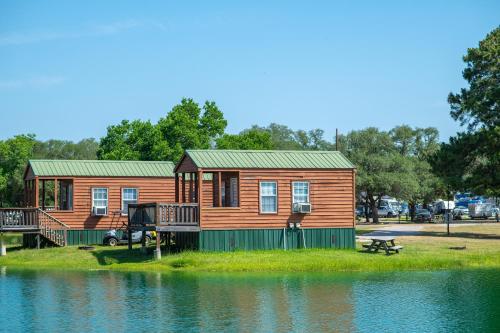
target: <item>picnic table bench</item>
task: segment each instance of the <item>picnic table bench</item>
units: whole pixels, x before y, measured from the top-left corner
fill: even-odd
[[[391,252],[400,253],[398,252],[404,248],[400,245],[395,245],[395,237],[389,236],[374,236],[369,238],[372,240],[371,244],[365,244],[361,245],[366,249],[366,252],[372,252],[376,253],[381,249],[385,250],[385,251],[388,256]]]

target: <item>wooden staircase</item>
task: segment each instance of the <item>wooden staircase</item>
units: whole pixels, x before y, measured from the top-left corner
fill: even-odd
[[[70,227],[39,208],[0,208],[0,232],[37,233],[54,245],[63,247],[67,245],[67,231]]]

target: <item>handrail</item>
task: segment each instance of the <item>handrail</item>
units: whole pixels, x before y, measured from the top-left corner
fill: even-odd
[[[39,208],[38,209],[39,211],[45,215],[61,225],[62,226],[68,229],[70,229],[70,227],[58,219],[51,215]]]
[[[41,234],[41,235],[55,244],[61,246],[67,245],[67,231],[70,227],[56,218],[39,208],[0,208],[0,229],[6,231],[35,231]]]

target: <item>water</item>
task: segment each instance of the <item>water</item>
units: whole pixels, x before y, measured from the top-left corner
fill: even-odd
[[[500,332],[500,270],[480,271],[409,272],[376,274],[297,274],[290,275],[268,274],[197,275],[146,273],[16,271],[4,267],[0,269],[0,332],[38,331],[53,332],[75,331],[82,332],[123,332],[127,331],[154,332],[338,332],[368,332],[384,330],[390,332]]]

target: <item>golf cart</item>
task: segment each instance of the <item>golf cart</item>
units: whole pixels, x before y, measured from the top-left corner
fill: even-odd
[[[103,245],[107,245],[112,246],[128,244],[128,235],[126,231],[127,224],[123,223],[121,227],[117,229],[113,229],[107,232],[106,233],[103,240]],[[142,231],[136,231],[132,233],[132,243],[140,243],[142,239]],[[146,245],[150,243],[153,238],[153,234],[147,230],[145,238]],[[118,236],[118,231],[123,231],[121,237]]]

